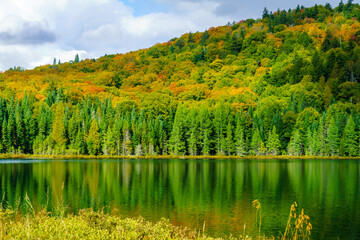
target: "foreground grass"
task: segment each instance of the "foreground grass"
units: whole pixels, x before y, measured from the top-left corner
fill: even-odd
[[[92,210],[82,210],[76,215],[71,214],[65,215],[54,215],[44,210],[35,213],[31,205],[28,205],[28,213],[25,215],[20,214],[18,210],[3,209],[0,205],[0,239],[201,239],[205,240],[214,238],[207,236],[199,231],[190,230],[185,228],[172,225],[167,219],[163,219],[155,223],[147,221],[142,218],[123,218],[100,212],[95,212]],[[238,239],[242,240],[259,239],[263,240],[274,239],[301,239],[306,240],[310,239],[310,235],[311,225],[309,221],[309,217],[302,212],[296,217],[296,202],[291,206],[289,218],[284,233],[277,237],[272,236],[268,237],[263,236],[261,232],[261,224],[262,212],[260,203],[255,199],[252,204],[256,208],[257,222],[257,226],[259,230],[259,235],[252,237],[247,235],[236,237],[229,236],[228,239]]]
[[[9,210],[0,213],[0,239],[208,239],[204,236],[199,236],[197,232],[174,226],[169,223],[169,221],[164,219],[156,223],[152,223],[140,218],[133,219],[129,218],[123,219],[119,217],[93,211],[89,210],[81,210],[78,214],[61,217],[54,217],[45,212],[39,212],[33,215],[19,216],[14,215],[14,211]]]
[[[123,219],[117,216],[113,216],[99,212],[95,212],[91,210],[81,210],[77,215],[69,215],[61,217],[55,217],[44,211],[39,212],[33,215],[20,216],[15,214],[14,211],[6,210],[0,213],[0,239],[200,239],[205,240],[214,238],[205,235],[199,232],[185,228],[174,226],[166,218],[154,223],[147,221],[142,218],[127,218]],[[252,239],[251,237],[245,236],[237,239]],[[262,236],[261,239],[269,239]],[[231,237],[228,239],[236,239]]]
[[[185,156],[173,155],[139,156],[131,155],[125,156],[119,155],[121,156],[97,155],[98,156],[92,155],[48,155],[26,154],[0,154],[0,159],[360,159],[360,156],[355,157],[325,156],[299,156],[277,155],[268,155],[256,156],[252,155],[242,156],[236,156],[216,155],[202,156],[204,155],[198,156],[191,156],[183,155]]]

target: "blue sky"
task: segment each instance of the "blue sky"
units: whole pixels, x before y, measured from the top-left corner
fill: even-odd
[[[328,2],[333,6],[337,6],[339,1],[289,0],[257,1],[229,0],[91,0],[0,0],[0,71],[4,71],[10,67],[19,66],[30,69],[40,65],[52,63],[55,57],[63,62],[73,60],[75,55],[79,54],[81,58],[95,58],[108,54],[122,53],[143,48],[147,48],[157,43],[166,41],[174,37],[178,37],[187,32],[203,31],[213,26],[224,25],[228,22],[239,21],[243,19],[260,17],[265,6],[270,10],[294,8],[298,5],[311,6],[315,4],[324,4]]]
[[[125,3],[124,4],[132,8],[134,16],[140,16],[145,15],[150,13],[159,12],[169,12],[169,6],[168,4],[150,0],[149,1],[143,0],[126,0],[121,2]]]

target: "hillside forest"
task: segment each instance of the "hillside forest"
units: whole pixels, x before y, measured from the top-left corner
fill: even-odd
[[[360,156],[360,108],[360,6],[350,0],[333,7],[329,4],[310,7],[297,6],[293,9],[270,12],[265,8],[261,18],[244,20],[210,28],[203,32],[189,33],[149,48],[123,54],[106,55],[97,59],[80,59],[78,54],[73,61],[62,63],[56,58],[53,63],[30,70],[14,67],[0,74],[0,153],[50,155],[48,154],[131,155],[229,155]]]

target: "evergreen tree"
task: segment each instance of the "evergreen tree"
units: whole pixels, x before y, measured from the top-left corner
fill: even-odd
[[[271,33],[273,32],[273,29],[271,15],[268,20],[268,32]]]
[[[276,131],[276,127],[274,125],[272,131],[269,131],[269,134],[266,146],[268,150],[268,153],[272,155],[277,155],[279,154],[279,150],[281,145],[280,144],[279,136]]]
[[[6,153],[8,148],[9,148],[9,144],[7,136],[7,122],[5,117],[2,122],[1,135],[1,153]]]
[[[234,144],[233,140],[232,125],[230,121],[228,121],[227,129],[226,140],[226,144],[225,149],[226,147],[226,153],[228,156],[232,155],[233,151]]]
[[[209,31],[204,31],[204,32],[201,38],[200,43],[202,45],[206,45],[206,42],[207,40],[210,36],[211,35],[207,32]]]
[[[259,130],[256,126],[253,130],[253,134],[251,142],[251,149],[253,154],[255,155],[259,155],[263,152],[264,144],[260,135],[260,131]]]
[[[265,7],[263,11],[262,18],[262,19],[267,18],[269,17],[269,13],[266,7]]]
[[[65,146],[67,140],[65,137],[64,114],[65,110],[63,103],[57,103],[56,106],[54,116],[54,121],[52,126],[52,130],[51,137],[54,143],[55,147],[58,152],[64,150],[66,146],[66,144]]]
[[[235,134],[235,151],[237,156],[242,156],[246,154],[246,144],[244,136],[244,132],[243,128],[239,119],[238,118],[237,122]]]
[[[199,118],[199,132],[200,130],[199,139],[201,147],[201,151],[203,155],[209,155],[211,154],[212,146],[211,140],[212,132],[212,124],[211,117],[209,111],[209,110],[206,106],[202,105],[200,109]]]
[[[7,122],[7,126],[6,141],[8,146],[7,148],[9,153],[14,153],[15,148],[16,144],[16,122],[14,113],[12,108],[10,108],[9,113],[9,117]]]
[[[179,105],[176,113],[175,116],[173,127],[171,134],[171,136],[169,142],[172,153],[176,155],[184,155],[186,152],[186,144],[184,136],[184,134],[185,110],[183,106]]]
[[[299,156],[300,156],[302,152],[301,139],[300,131],[297,128],[294,132],[288,145],[288,155]]]
[[[94,118],[91,123],[91,127],[90,128],[89,133],[86,139],[87,149],[90,155],[97,155],[100,153],[101,145],[99,129],[97,121]]]
[[[116,152],[116,143],[113,132],[111,127],[109,126],[107,130],[106,135],[104,139],[103,150],[104,155],[114,155]]]
[[[24,144],[25,140],[24,135],[24,126],[22,114],[19,103],[18,105],[17,103],[15,110],[15,115],[16,133],[16,137],[15,141],[16,141],[14,148],[15,147],[19,153],[23,153]]]
[[[74,63],[79,63],[80,59],[78,54],[75,55]]]
[[[352,114],[348,120],[343,133],[343,139],[342,141],[344,146],[343,147],[345,154],[349,156],[355,156],[358,154],[358,150],[357,135],[355,128],[355,124]]]
[[[77,153],[78,154],[84,154],[86,153],[86,149],[85,138],[84,133],[82,129],[78,129],[75,140],[74,146]]]
[[[338,12],[343,12],[344,6],[343,1],[341,0],[337,8]]]
[[[348,0],[346,6],[346,11],[351,12],[353,9],[353,2],[352,4],[353,0]]]
[[[326,150],[327,154],[333,156],[337,154],[338,152],[340,139],[339,138],[339,131],[337,126],[336,125],[336,121],[334,117],[335,116],[333,116],[327,129],[326,146]]]
[[[313,138],[313,134],[310,128],[311,127],[309,127],[306,133],[306,143],[307,143],[305,147],[305,155],[309,156],[313,156],[315,151],[315,143]]]

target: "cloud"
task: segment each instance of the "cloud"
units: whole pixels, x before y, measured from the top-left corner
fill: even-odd
[[[312,6],[316,4],[324,4],[328,2],[334,6],[332,7],[337,6],[339,1],[331,0],[271,0],[273,1],[265,0],[250,1],[246,0],[156,0],[156,2],[164,4],[168,4],[173,6],[178,9],[177,6],[184,6],[192,4],[196,4],[202,7],[207,5],[212,4],[217,6],[212,13],[217,17],[224,17],[230,20],[236,20],[234,21],[244,20],[249,18],[253,18],[255,19],[261,17],[262,12],[265,6],[271,11],[275,11],[279,8],[288,10],[289,8],[294,9],[298,4],[307,7]],[[189,7],[187,11],[192,11]]]
[[[52,63],[53,58],[60,58],[62,62],[74,59],[69,54],[82,53],[83,57],[95,58],[106,54],[121,53],[149,47],[159,42],[163,42],[187,32],[202,31],[212,26],[225,24],[227,21],[222,16],[218,17],[213,13],[218,4],[210,1],[205,5],[200,2],[174,2],[171,9],[167,12],[152,12],[138,16],[135,9],[130,8],[120,1],[116,0],[59,0],[52,2],[45,0],[38,0],[31,4],[26,0],[3,0],[0,4],[0,30],[0,42],[4,45],[0,46],[0,62],[1,70],[17,65],[27,68],[31,68],[38,64],[45,64]]]
[[[55,34],[49,31],[46,27],[39,23],[33,22],[27,22],[20,19],[13,20],[6,18],[0,21],[0,26],[2,26],[0,30],[0,42],[3,44],[21,44],[28,45],[28,44],[32,45],[48,43],[55,42],[56,38]]]
[[[187,32],[203,31],[213,26],[223,25],[234,20],[238,21],[243,19],[260,17],[264,6],[273,11],[279,7],[284,8],[294,7],[298,4],[293,0],[256,1],[222,0],[147,0],[145,5],[145,0],[62,0],[51,1],[47,0],[0,0],[0,70],[4,70],[15,65],[30,68],[40,65],[52,63],[53,58],[60,58],[62,62],[73,60],[76,53],[81,53],[80,58],[96,58],[106,54],[121,53],[149,47],[157,43],[167,41],[172,38],[177,37]],[[307,6],[312,5],[315,0],[303,0],[298,3]],[[151,8],[152,4],[155,8],[144,11],[144,5]]]

